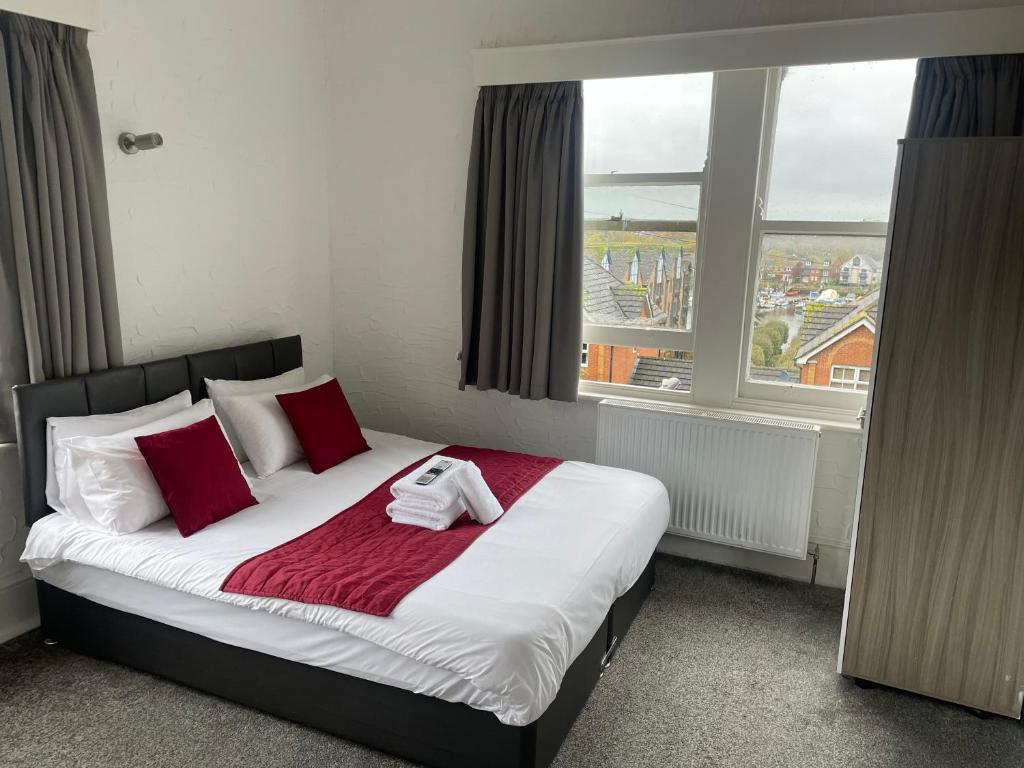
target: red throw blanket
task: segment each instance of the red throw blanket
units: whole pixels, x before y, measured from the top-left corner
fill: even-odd
[[[393,476],[357,503],[307,533],[244,562],[234,569],[220,588],[226,592],[287,599],[305,603],[329,605],[380,616],[388,616],[397,604],[411,591],[444,569],[490,527],[473,522],[465,512],[447,531],[434,531],[416,526],[392,523],[385,510],[391,500],[390,485],[425,461],[420,459]],[[450,445],[439,454],[476,463],[490,488],[506,511],[528,490],[559,464],[562,460],[503,451]]]

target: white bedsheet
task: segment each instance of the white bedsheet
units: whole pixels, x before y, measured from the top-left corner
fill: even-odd
[[[301,462],[254,483],[254,494],[262,503],[183,539],[169,517],[133,534],[113,536],[85,528],[63,515],[50,515],[33,525],[22,558],[43,578],[45,569],[65,561],[91,566],[196,596],[258,610],[336,630],[426,666],[447,672],[482,693],[471,705],[493,711],[502,723],[524,726],[539,717],[554,698],[566,670],[590,640],[614,600],[632,587],[651,555],[668,522],[668,496],[661,482],[636,472],[565,461],[531,489],[490,529],[444,570],[409,594],[387,618],[331,607],[221,592],[219,586],[237,564],[306,532],[355,502],[401,469],[440,450],[444,446],[365,430],[372,449],[318,476]]]

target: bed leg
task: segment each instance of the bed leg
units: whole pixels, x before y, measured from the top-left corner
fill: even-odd
[[[600,677],[603,677],[611,665],[619,645],[619,640],[618,636],[613,636],[610,644],[600,663]]]
[[[45,637],[43,640],[43,644],[48,647],[57,646],[59,643],[59,641],[53,638]]]

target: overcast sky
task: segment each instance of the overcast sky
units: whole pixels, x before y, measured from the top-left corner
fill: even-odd
[[[903,137],[916,65],[911,60],[791,68],[783,80],[768,198],[768,218],[781,219],[886,220],[888,213],[898,138]],[[707,153],[712,76],[708,74],[589,81],[585,83],[585,169],[586,173],[700,171]],[[696,197],[687,191],[652,188],[619,193],[600,191],[587,194],[588,217],[621,208],[627,217],[660,218],[674,212],[686,214]],[[666,198],[662,205],[651,199]]]

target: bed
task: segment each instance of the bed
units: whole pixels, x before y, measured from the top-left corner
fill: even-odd
[[[317,476],[300,462],[252,484],[260,504],[185,540],[167,518],[129,536],[111,536],[81,527],[45,505],[45,417],[121,411],[189,389],[196,400],[204,396],[203,378],[264,378],[301,365],[301,340],[291,337],[15,388],[29,538],[25,556],[36,576],[44,635],[75,650],[120,662],[340,736],[435,766],[541,766],[549,764],[654,582],[653,550],[667,522],[668,500],[661,483],[638,473],[565,461],[521,498],[509,512],[449,566],[407,596],[388,618],[331,607],[223,592],[218,588],[234,565],[316,527],[366,494],[401,467],[438,452],[444,446],[364,429],[372,450]]]

